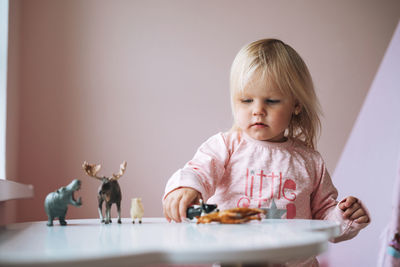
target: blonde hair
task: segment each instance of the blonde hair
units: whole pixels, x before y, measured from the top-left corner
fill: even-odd
[[[319,117],[320,113],[320,106],[314,88],[311,76],[306,65],[300,56],[293,48],[281,41],[276,39],[262,39],[249,44],[243,47],[236,56],[231,67],[230,84],[232,112],[235,118],[235,112],[234,97],[239,93],[244,91],[246,86],[249,82],[255,73],[261,73],[261,78],[268,82],[272,83],[284,94],[292,97],[301,108],[301,112],[297,115],[293,115],[287,130],[286,131],[286,136],[304,142],[308,147],[315,148],[317,136],[320,132],[321,125]],[[240,130],[235,121],[232,130]]]

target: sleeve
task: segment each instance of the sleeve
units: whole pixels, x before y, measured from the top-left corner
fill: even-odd
[[[366,227],[371,222],[358,224],[353,220],[343,218],[343,212],[338,206],[340,202],[337,201],[338,192],[334,185],[323,161],[320,158],[318,166],[319,171],[318,179],[315,185],[311,198],[311,208],[313,219],[337,221],[340,225],[341,231],[339,235],[330,241],[337,242],[348,240],[356,236],[360,230]],[[362,207],[367,213],[368,217],[371,218],[368,211],[361,201],[359,201]]]
[[[174,173],[167,183],[163,199],[171,192],[182,187],[189,187],[194,189],[201,193],[203,200],[206,201],[215,193],[216,186],[223,175],[225,171],[225,166],[229,158],[229,151],[226,144],[225,139],[222,133],[213,136],[199,147],[192,160],[185,164],[185,166]]]

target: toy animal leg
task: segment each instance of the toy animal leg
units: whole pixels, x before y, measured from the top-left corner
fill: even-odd
[[[142,217],[134,216],[133,217],[133,222],[132,223],[134,224],[136,219],[140,219],[139,220],[140,225],[142,222]]]
[[[65,217],[59,217],[59,219],[60,225],[65,226],[67,225],[67,222],[65,221]]]
[[[111,203],[107,203],[106,201],[106,215],[105,224],[109,224],[111,221]]]
[[[101,222],[103,223],[105,222],[102,212],[102,205],[104,200],[100,197],[98,199],[98,211]]]
[[[48,216],[48,219],[47,226],[53,226],[53,223],[54,217],[50,216]]]
[[[115,204],[117,205],[118,217],[118,223],[121,224],[121,205],[120,204],[122,203],[118,202]]]

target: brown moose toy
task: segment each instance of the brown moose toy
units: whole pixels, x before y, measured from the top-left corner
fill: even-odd
[[[101,222],[107,224],[111,223],[111,206],[114,202],[116,204],[118,213],[118,223],[121,223],[121,200],[122,196],[120,187],[117,180],[124,174],[127,164],[125,160],[120,166],[120,169],[118,173],[114,174],[110,177],[102,176],[98,176],[97,174],[101,168],[101,165],[89,164],[85,161],[82,166],[85,173],[89,176],[97,179],[103,182],[102,183],[98,191],[98,210]],[[106,209],[105,220],[102,212],[102,205],[105,200]]]

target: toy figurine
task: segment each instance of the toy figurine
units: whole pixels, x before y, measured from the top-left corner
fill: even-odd
[[[85,161],[82,166],[86,174],[91,177],[95,178],[103,182],[102,183],[98,191],[98,210],[101,222],[107,224],[111,223],[111,206],[114,202],[117,206],[118,214],[118,223],[121,223],[121,200],[122,196],[120,187],[117,180],[124,174],[126,167],[127,163],[125,161],[120,165],[120,169],[118,174],[114,174],[110,177],[101,176],[97,176],[97,174],[101,168],[101,165],[89,164]],[[104,200],[106,208],[105,219],[104,219],[102,211],[102,205]]]
[[[137,218],[139,219],[139,223],[142,223],[142,218],[144,214],[144,211],[142,203],[141,198],[133,198],[131,201],[131,207],[130,214],[133,221],[131,222],[134,223]]]
[[[194,205],[190,206],[187,210],[187,218],[192,219],[196,217],[199,217],[212,212],[214,211],[218,211],[217,206],[218,205],[212,204],[205,204],[201,198],[200,201],[200,205]]]
[[[65,187],[60,187],[57,191],[49,193],[46,198],[44,204],[45,210],[48,217],[48,221],[47,226],[53,226],[53,219],[58,218],[61,225],[65,226],[67,223],[65,220],[66,212],[67,214],[68,204],[73,205],[78,207],[82,205],[80,196],[76,202],[74,195],[74,192],[79,190],[81,186],[81,181],[75,178],[70,184]]]
[[[245,223],[252,220],[261,220],[261,215],[264,214],[264,216],[267,212],[266,210],[255,208],[247,208],[244,207],[240,208],[235,208],[229,209],[222,211],[218,211],[199,217],[196,224],[202,223],[204,224],[214,222],[218,222],[224,224],[236,224]]]

